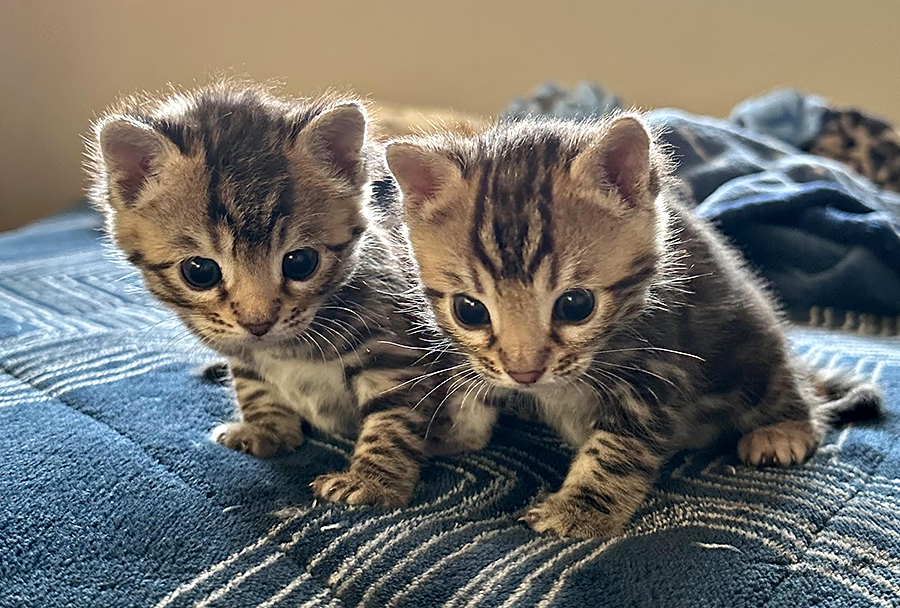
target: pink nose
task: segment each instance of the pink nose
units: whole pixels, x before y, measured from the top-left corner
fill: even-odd
[[[539,380],[543,374],[545,370],[541,370],[525,371],[523,372],[507,370],[507,374],[515,381],[520,384],[533,384]]]
[[[270,328],[274,325],[274,321],[269,320],[261,323],[240,323],[245,329],[253,335],[258,337],[262,336],[268,332]]]

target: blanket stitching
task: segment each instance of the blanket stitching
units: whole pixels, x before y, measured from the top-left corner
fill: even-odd
[[[883,462],[886,455],[883,453],[878,453],[876,457],[871,461],[871,466],[869,471],[865,473],[865,477],[861,483],[854,489],[853,493],[849,496],[827,517],[813,534],[807,544],[805,549],[798,559],[796,563],[802,563],[812,547],[823,531],[832,520],[845,509],[849,502],[853,500],[868,484],[872,479],[877,469]],[[791,570],[789,564],[783,567],[786,571],[784,576],[771,588],[769,598],[763,608],[768,608],[773,605],[778,588],[785,582],[794,578],[798,574]]]

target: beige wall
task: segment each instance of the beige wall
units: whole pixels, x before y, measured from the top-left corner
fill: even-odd
[[[536,84],[550,78],[569,84],[585,78],[600,82],[641,106],[669,105],[722,116],[739,99],[778,85],[791,84],[826,95],[839,103],[856,103],[900,121],[900,3],[895,0],[786,0],[779,2],[717,0],[620,2],[581,1],[387,1],[309,2],[289,0],[251,2],[171,0],[0,0],[0,228],[9,228],[58,209],[79,197],[82,187],[80,137],[95,114],[120,93],[204,80],[206,73],[224,69],[261,79],[282,78],[291,92],[306,92],[332,85],[346,85],[385,101],[440,106],[486,113],[501,110],[511,97],[527,93]]]

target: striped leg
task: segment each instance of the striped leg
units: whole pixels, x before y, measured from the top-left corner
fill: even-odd
[[[311,485],[316,496],[332,501],[353,504],[372,504],[390,507],[401,507],[409,503],[419,478],[420,467],[425,451],[424,433],[426,421],[422,415],[406,406],[399,405],[368,414],[362,423],[361,428],[348,471],[321,475]],[[372,403],[368,409],[378,409],[377,401]]]
[[[634,438],[618,436],[605,431],[596,431],[579,450],[560,490],[532,506],[522,518],[530,527],[539,532],[552,532],[562,536],[591,537],[609,537],[619,533],[642,501],[655,479],[663,458]]]
[[[240,414],[240,421],[222,424],[213,430],[212,436],[215,441],[230,448],[263,458],[270,457],[282,450],[293,450],[303,442],[300,417],[297,412],[285,404],[275,386],[268,383],[254,371],[239,364],[232,363],[231,367]]]

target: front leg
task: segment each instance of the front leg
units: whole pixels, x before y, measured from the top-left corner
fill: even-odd
[[[273,456],[282,450],[289,451],[298,447],[303,441],[300,415],[286,404],[276,386],[268,382],[253,370],[240,363],[232,361],[230,365],[234,381],[241,421],[222,424],[213,430],[212,436],[215,441],[230,448],[264,458]]]
[[[419,478],[420,466],[425,454],[425,444],[424,435],[427,422],[421,414],[404,404],[400,404],[389,398],[371,403],[367,408],[370,413],[364,418],[348,471],[321,475],[311,485],[316,496],[332,501],[353,504],[373,504],[388,507],[402,507],[409,503]]]
[[[550,495],[527,510],[522,519],[535,531],[555,533],[564,536],[608,538],[620,532],[643,500],[656,477],[663,459],[641,441],[600,430],[594,432],[582,446],[574,460],[560,490]]]

